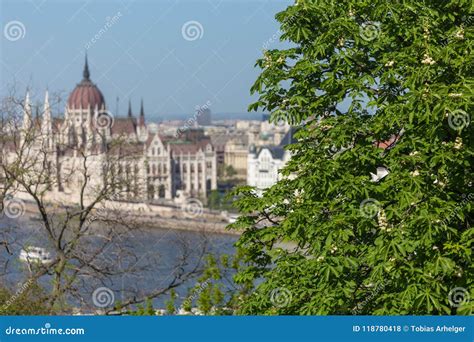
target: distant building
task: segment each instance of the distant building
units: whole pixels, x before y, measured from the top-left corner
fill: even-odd
[[[217,189],[217,164],[216,153],[209,137],[205,136],[203,130],[199,129],[189,129],[179,140],[171,139],[167,140],[167,137],[163,137],[163,142],[171,156],[172,173],[171,186],[173,198],[179,189],[189,196],[206,198],[210,191]]]
[[[273,145],[275,146],[280,144],[283,138],[290,128],[290,125],[287,123],[282,121],[276,124],[268,121],[258,121],[252,120],[250,121],[240,121],[236,123],[236,129],[239,131],[245,131],[248,137],[249,145],[262,146],[269,146]]]
[[[127,117],[107,117],[102,114],[108,113],[104,97],[98,87],[91,80],[86,58],[82,80],[71,93],[66,104],[64,118],[53,118],[47,93],[45,99],[43,117],[33,118],[28,93],[25,100],[23,123],[20,133],[22,142],[33,132],[38,132],[31,149],[46,149],[48,153],[39,168],[46,168],[49,175],[54,178],[53,186],[48,192],[69,194],[71,198],[81,192],[82,181],[80,176],[84,161],[81,155],[90,156],[87,161],[90,174],[86,195],[92,194],[95,188],[104,184],[124,184],[116,191],[121,195],[116,198],[139,201],[176,198],[178,190],[186,196],[205,198],[210,190],[217,189],[217,164],[215,151],[209,137],[205,136],[201,129],[188,129],[179,137],[163,135],[156,125],[149,129],[145,121],[143,102],[138,117],[134,116],[130,103]],[[15,162],[18,155],[15,151],[16,145],[7,146],[6,162]],[[119,146],[116,140],[122,140],[127,143]]]
[[[239,131],[248,131],[251,126],[257,126],[261,123],[259,121],[253,120],[239,120],[235,122],[235,129]]]
[[[244,135],[232,137],[225,145],[225,156],[224,163],[226,167],[231,167],[236,173],[235,177],[241,179],[245,180],[247,176],[247,163],[249,147],[248,142],[248,137]]]
[[[210,109],[206,107],[203,107],[198,109],[196,114],[197,118],[197,122],[198,126],[210,126],[212,123],[212,118],[211,111]]]
[[[260,123],[257,124],[252,122],[251,123],[247,129],[247,131],[249,146],[254,145],[258,146],[263,145],[260,143],[261,139],[260,140],[261,134]]]
[[[217,163],[218,167],[223,167],[225,164],[225,146],[228,140],[232,137],[228,134],[217,133],[219,134],[211,134],[210,136],[212,145],[213,145],[216,153]]]
[[[293,135],[295,130],[291,128],[282,140],[279,146],[263,146],[257,147],[253,144],[249,150],[247,162],[247,184],[261,190],[268,188],[275,184],[280,178],[279,170],[281,170],[290,159],[291,156],[289,151],[285,150],[284,146],[295,142]]]

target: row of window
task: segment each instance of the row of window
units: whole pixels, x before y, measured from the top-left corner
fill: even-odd
[[[161,149],[159,148],[152,148],[151,152],[152,151],[151,155],[152,154],[153,156],[157,155],[160,155],[161,153]]]
[[[195,165],[196,164],[192,163],[190,165],[190,172],[195,172]],[[182,172],[185,173],[187,172],[187,164],[182,164]],[[212,169],[212,163],[210,162],[206,162],[206,167],[208,170]],[[202,172],[202,164],[200,163],[198,163],[198,172]],[[180,172],[180,164],[176,164],[176,172]]]
[[[150,167],[149,163],[147,166],[147,174],[157,175],[158,174],[166,174],[167,172],[167,165],[165,164],[158,164],[158,166],[157,166],[154,164]]]
[[[157,175],[162,174],[167,174],[168,170],[167,164],[158,163],[158,165],[154,164],[150,165],[149,163],[147,166],[147,174]],[[121,175],[124,171],[127,175],[131,173],[131,169],[130,165],[126,165],[125,168],[119,163],[117,170],[113,164],[110,171],[114,175],[117,171],[117,175]],[[188,172],[187,164],[182,164],[182,172],[184,173]],[[207,171],[210,171],[212,168],[212,162],[206,162]],[[197,166],[197,170],[200,174],[203,172],[201,162]],[[195,165],[190,163],[190,171],[191,173],[195,172]],[[180,172],[180,166],[178,163],[175,168],[175,172],[178,173]],[[138,166],[134,165],[134,173],[138,175],[139,169],[138,171]]]
[[[113,176],[116,174],[119,176],[121,176],[124,171],[126,175],[130,175],[132,171],[131,167],[130,165],[126,165],[124,168],[122,165],[123,164],[119,164],[117,168],[115,165],[111,165],[110,170],[110,171]],[[136,176],[139,172],[139,170],[137,165],[135,165],[133,169],[133,172]],[[104,175],[106,173],[105,171]]]

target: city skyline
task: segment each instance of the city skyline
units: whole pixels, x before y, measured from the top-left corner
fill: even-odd
[[[246,113],[247,107],[253,100],[248,90],[260,71],[254,67],[255,60],[262,56],[263,48],[277,48],[279,33],[277,23],[269,13],[276,13],[287,5],[287,1],[229,2],[196,1],[183,3],[172,1],[155,4],[142,1],[94,3],[78,1],[77,6],[46,2],[15,2],[7,1],[2,3],[2,22],[12,23],[11,32],[20,36],[9,36],[6,25],[1,42],[2,56],[1,71],[2,77],[1,92],[4,96],[8,85],[15,84],[20,92],[29,87],[37,92],[38,98],[33,97],[32,102],[41,101],[44,90],[70,93],[81,71],[84,55],[87,51],[93,80],[103,91],[109,109],[119,116],[126,115],[130,99],[136,112],[143,97],[150,120],[185,118],[194,112],[196,106],[200,106],[210,101],[212,114],[226,113]],[[242,114],[247,118],[261,119],[258,114]],[[46,17],[56,17],[55,21],[45,21]],[[116,111],[118,96],[120,105]],[[63,110],[59,107],[55,112]]]

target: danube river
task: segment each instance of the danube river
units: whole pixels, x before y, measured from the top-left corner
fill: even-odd
[[[96,288],[105,287],[113,292],[115,301],[123,302],[135,297],[140,298],[166,287],[178,273],[191,271],[198,263],[203,253],[218,256],[225,254],[232,254],[237,237],[233,235],[163,229],[158,227],[137,230],[114,238],[96,259],[95,266],[99,266],[104,272],[97,273],[85,267],[75,284],[75,293],[67,299],[72,307],[79,308],[83,312],[94,310],[92,295]],[[46,238],[46,234],[41,222],[29,216],[24,216],[19,219],[0,218],[0,242],[8,240],[9,248],[0,245],[0,263],[1,273],[0,284],[13,289],[25,282],[30,272],[25,262],[20,261],[20,251],[26,247],[39,247],[46,251],[53,251]],[[108,236],[100,229],[81,241],[83,246],[78,249],[85,256],[95,251],[97,246],[101,245]],[[176,288],[178,296],[177,303],[184,299],[190,287],[196,284],[195,277]],[[170,295],[160,295],[153,302],[155,307],[163,308]],[[46,288],[50,288],[52,276],[41,277],[40,283]],[[76,261],[72,261],[72,269],[80,264]]]

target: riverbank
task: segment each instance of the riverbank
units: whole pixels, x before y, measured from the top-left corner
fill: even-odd
[[[187,212],[187,210],[179,207],[165,206],[154,204],[132,203],[128,202],[105,201],[102,206],[91,213],[92,217],[100,210],[100,215],[108,215],[118,211],[121,213],[120,219],[130,223],[142,225],[145,228],[154,229],[152,228],[181,230],[207,233],[211,233],[238,236],[240,232],[226,229],[229,223],[226,215],[220,212],[212,211],[201,208],[194,212]],[[21,198],[23,205],[24,212],[32,216],[38,213],[38,209],[35,203],[25,198]],[[58,205],[58,202],[48,202],[46,206],[55,212],[65,211],[66,207],[73,209],[73,204],[69,207],[65,204]]]

